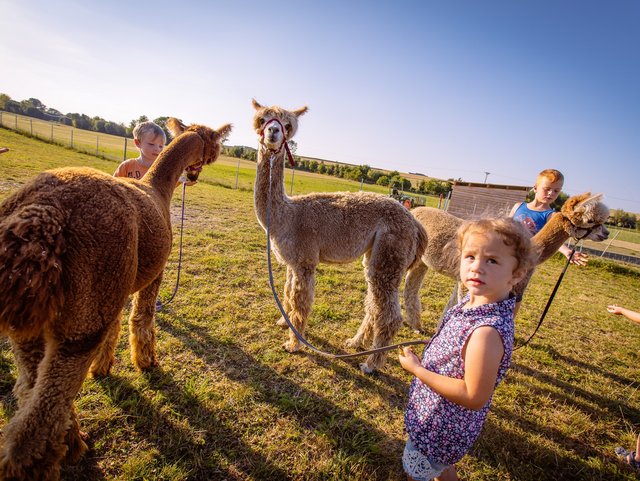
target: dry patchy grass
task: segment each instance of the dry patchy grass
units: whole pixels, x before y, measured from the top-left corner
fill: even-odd
[[[92,449],[78,466],[64,468],[63,480],[402,480],[403,414],[410,379],[392,356],[380,373],[364,376],[357,367],[358,360],[334,361],[305,352],[292,355],[280,349],[287,333],[274,323],[280,317],[270,292],[266,269],[265,236],[254,217],[251,190],[236,190],[203,182],[187,191],[184,252],[180,286],[176,299],[157,315],[159,369],[141,375],[131,365],[126,335],[122,336],[117,349],[117,363],[110,378],[86,381],[76,401],[83,428],[91,435]],[[614,459],[613,446],[620,444],[631,447],[640,419],[637,371],[640,328],[604,310],[611,301],[640,309],[639,271],[596,260],[585,268],[571,267],[542,328],[528,347],[516,351],[508,377],[496,392],[493,407],[480,440],[458,467],[463,480],[611,480],[634,479],[633,473]],[[316,300],[308,329],[309,342],[332,352],[343,352],[343,341],[354,334],[360,322],[365,289],[361,266],[358,262],[340,266],[321,266],[318,272]],[[115,164],[26,138],[0,129],[0,143],[13,149],[0,158],[0,178],[5,179],[0,196],[4,196],[31,175],[46,167],[86,164],[111,172]],[[517,321],[517,339],[521,343],[533,329],[564,263],[555,256],[536,272]],[[426,334],[432,334],[453,282],[429,272],[422,290]],[[0,425],[5,424],[16,408],[10,393],[16,374],[8,343],[3,340],[0,346]],[[160,298],[169,297],[177,274],[177,247],[168,262]],[[281,293],[284,280],[284,267],[277,265],[274,274]],[[416,338],[407,328],[398,334],[397,341]],[[178,195],[174,196],[174,221],[181,203]]]

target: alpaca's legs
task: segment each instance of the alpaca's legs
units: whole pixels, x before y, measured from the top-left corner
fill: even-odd
[[[77,443],[80,439],[75,416],[72,410],[73,401],[86,375],[100,338],[99,334],[87,339],[77,340],[73,342],[63,341],[57,344],[52,343],[46,346],[46,352],[38,371],[38,375],[27,403],[22,405],[11,420],[3,429],[3,441],[0,453],[0,479],[12,479],[49,481],[59,479],[60,462],[67,452],[69,443],[72,449],[76,449],[76,453],[69,453],[70,459],[78,459],[78,450],[83,451],[87,445]]]
[[[291,296],[290,300],[291,308],[288,313],[290,320],[298,332],[303,336],[305,331],[306,323],[310,313],[314,298],[315,278],[315,266],[308,266],[295,269],[292,276]],[[289,341],[282,346],[289,352],[296,352],[301,348],[301,344],[292,330],[289,330]]]
[[[115,361],[115,350],[119,337],[121,325],[121,311],[118,316],[109,327],[105,340],[101,344],[97,354],[90,368],[90,374],[97,377],[109,375],[111,367],[112,367]]]
[[[68,448],[64,461],[65,464],[77,464],[88,449],[86,442],[88,439],[88,435],[84,432],[80,431],[79,422],[75,408],[72,403],[70,418],[70,425],[65,437],[65,443]]]
[[[367,292],[364,305],[365,314],[363,320],[356,333],[353,337],[345,341],[345,346],[349,348],[362,348],[368,345],[373,336],[373,317],[370,310],[374,307],[371,281],[369,273],[369,263],[370,255],[368,252],[364,254],[362,263],[367,284]]]
[[[291,311],[291,304],[290,300],[292,295],[292,291],[293,271],[291,267],[287,266],[286,273],[286,279],[284,291],[284,298],[282,304],[283,308],[287,313]],[[284,328],[289,327],[283,315],[275,324]]]
[[[141,370],[148,370],[158,366],[156,355],[156,342],[154,321],[155,311],[155,304],[162,278],[162,274],[146,287],[137,292],[133,299],[132,311],[129,320],[131,355],[132,360],[135,366]]]
[[[373,316],[370,311],[374,308],[371,286],[369,284],[365,302],[365,316],[354,337],[346,340],[344,345],[349,348],[363,348],[369,345],[370,342],[373,337]]]
[[[403,322],[399,300],[398,286],[389,286],[385,289],[375,289],[372,297],[374,305],[371,311],[373,319],[373,341],[371,347],[373,349],[386,346],[391,344],[395,335],[400,328]],[[370,355],[364,363],[360,364],[361,370],[366,373],[370,373],[379,368],[384,364],[387,356],[387,352],[383,352]]]
[[[18,408],[20,408],[28,403],[32,389],[36,382],[38,366],[44,356],[44,339],[40,336],[33,339],[19,341],[11,339],[12,348],[18,370],[18,377],[13,389],[13,392],[18,402]]]
[[[367,329],[373,330],[371,349],[382,347],[391,344],[394,336],[403,323],[399,295],[399,287],[407,266],[403,264],[403,260],[392,254],[397,252],[397,246],[381,243],[373,247],[364,271],[367,277],[368,290],[366,311],[370,317],[370,327],[365,329],[365,338]],[[388,352],[383,352],[370,355],[360,367],[363,372],[370,373],[384,364]]]
[[[405,278],[404,293],[405,323],[413,330],[418,331],[422,331],[421,320],[421,316],[422,310],[420,296],[420,290],[425,276],[429,268],[422,262],[417,262],[414,267],[408,270]]]

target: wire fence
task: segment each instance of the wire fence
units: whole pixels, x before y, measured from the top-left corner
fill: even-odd
[[[56,122],[48,121],[0,110],[0,125],[7,128],[36,138],[108,159],[117,161],[126,160],[127,156],[136,155],[135,147],[132,139],[103,133],[79,129]]]

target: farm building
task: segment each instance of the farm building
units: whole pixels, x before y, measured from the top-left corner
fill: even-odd
[[[515,203],[525,201],[527,195],[531,188],[527,186],[516,186],[461,182],[454,182],[450,198],[445,209],[451,214],[464,219],[486,217],[507,216]]]

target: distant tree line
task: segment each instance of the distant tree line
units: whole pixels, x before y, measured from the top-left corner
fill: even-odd
[[[54,122],[80,129],[125,137],[132,137],[132,133],[133,129],[138,122],[146,121],[150,119],[143,115],[138,118],[131,121],[128,126],[121,123],[109,121],[97,116],[92,117],[79,113],[68,113],[64,114],[55,108],[48,107],[39,100],[35,98],[29,98],[28,100],[18,101],[12,99],[4,93],[0,93],[0,110]],[[169,134],[165,126],[165,121],[169,118],[165,116],[152,120],[164,129],[169,139]]]
[[[295,141],[289,141],[289,146],[296,159],[296,169],[328,175],[369,184],[375,184],[402,191],[425,195],[446,195],[452,188],[453,178],[446,181],[429,178],[422,180],[415,185],[397,171],[385,172],[372,168],[367,164],[358,166],[336,163],[326,163],[322,160],[308,159],[296,156],[297,145]],[[132,131],[136,124],[150,119],[145,115],[133,120],[127,125],[106,120],[98,116],[91,117],[80,113],[68,113],[64,114],[55,108],[48,107],[39,100],[35,98],[19,101],[14,100],[4,93],[0,93],[0,110],[54,122],[85,130],[126,137],[132,137]],[[257,149],[244,146],[223,146],[223,153],[228,156],[255,161],[257,157]],[[162,127],[169,139],[170,135],[165,126],[168,117],[164,116],[152,120],[157,124]]]
[[[610,213],[609,224],[614,226],[633,229],[640,229],[640,224],[636,221],[638,220],[635,214],[629,213],[623,210],[619,209],[613,209]]]
[[[295,159],[297,170],[328,175],[369,184],[375,184],[402,191],[425,195],[446,195],[451,189],[453,182],[452,178],[446,181],[434,179],[421,180],[415,187],[409,179],[404,177],[397,171],[385,172],[372,168],[366,164],[357,166],[323,161],[296,156],[297,145],[295,141],[289,141],[289,147]],[[256,162],[257,156],[257,149],[244,146],[224,146],[223,154]]]

